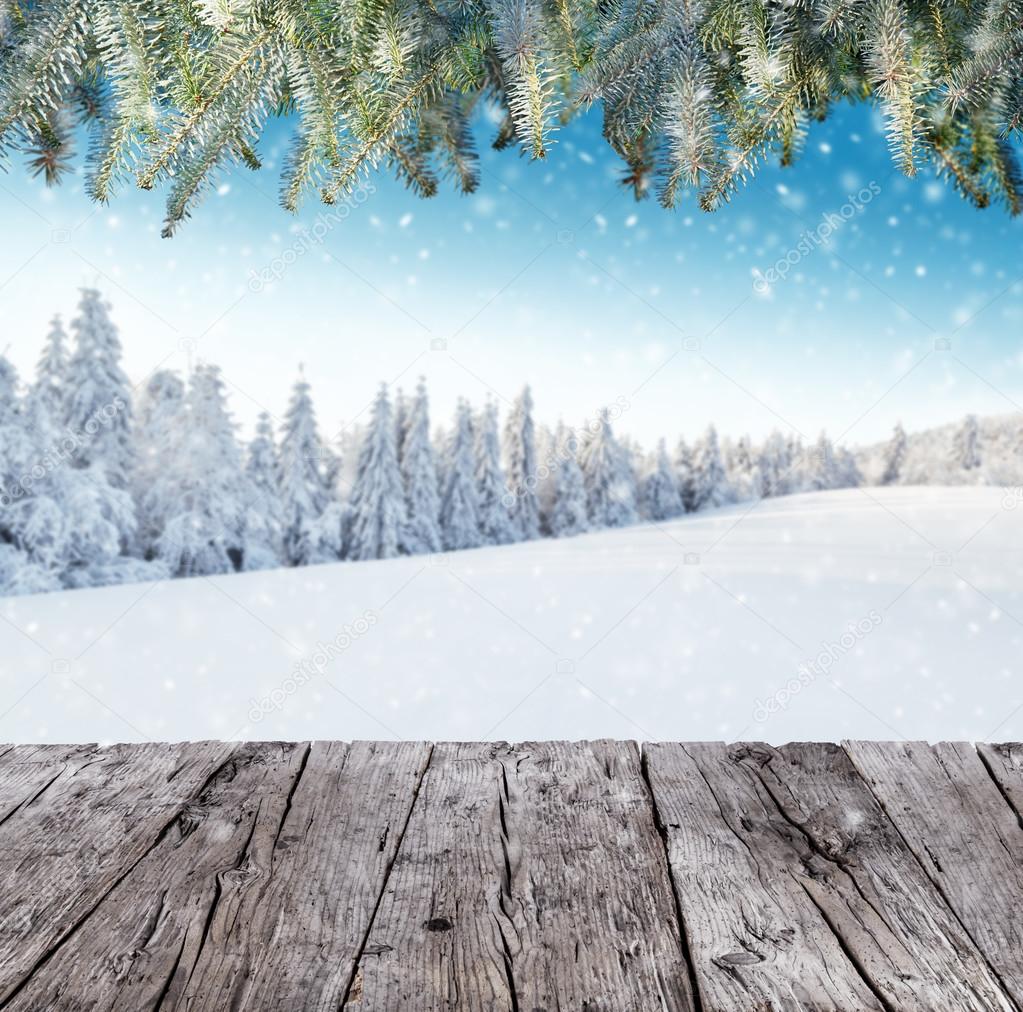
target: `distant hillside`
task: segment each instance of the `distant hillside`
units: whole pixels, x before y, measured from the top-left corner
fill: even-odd
[[[978,418],[980,467],[972,471],[964,471],[955,457],[955,439],[963,424],[962,420],[907,435],[907,451],[898,484],[909,485],[989,484],[1005,486],[1023,485],[1023,412]],[[857,462],[867,484],[877,484],[884,469],[885,456],[889,443],[885,441],[856,449]]]

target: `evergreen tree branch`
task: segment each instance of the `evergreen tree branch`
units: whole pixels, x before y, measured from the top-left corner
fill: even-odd
[[[310,190],[329,203],[350,190],[359,174],[382,163],[423,197],[435,192],[442,176],[467,193],[478,186],[479,170],[470,116],[485,101],[502,113],[493,146],[519,145],[529,157],[544,158],[556,128],[596,102],[603,108],[605,140],[627,165],[623,180],[640,199],[655,190],[664,206],[674,207],[683,189],[699,191],[702,208],[716,209],[771,153],[787,166],[799,156],[809,126],[842,100],[879,102],[896,164],[910,176],[926,158],[968,199],[979,205],[997,199],[1012,214],[1023,212],[1017,169],[1017,141],[1023,118],[1023,0],[88,0],[0,0],[0,150],[26,152],[30,168],[55,184],[71,164],[76,127],[88,124],[87,185],[92,198],[107,202],[125,177],[146,189],[169,180],[168,233],[191,211],[215,169],[229,161],[258,169],[257,143],[270,116],[295,116],[294,141],[284,160],[280,202],[293,212]]]
[[[359,174],[369,162],[377,158],[389,144],[394,135],[405,123],[416,106],[435,83],[439,70],[439,61],[434,61],[403,91],[400,98],[389,107],[382,121],[374,127],[342,165],[339,171],[322,191],[322,200],[328,204],[333,204],[341,193],[348,193]]]
[[[166,171],[181,147],[204,120],[204,116],[235,81],[249,69],[250,61],[257,58],[259,53],[273,37],[274,29],[268,27],[251,39],[241,50],[211,90],[197,101],[195,106],[172,133],[158,153],[139,175],[138,184],[142,189],[150,189],[159,175]]]

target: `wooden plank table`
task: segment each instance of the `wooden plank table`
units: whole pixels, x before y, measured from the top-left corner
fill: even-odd
[[[787,745],[601,742],[500,743],[218,743],[0,747],[0,1010],[315,1010],[441,1012],[711,1012],[1023,1010],[1023,747],[1006,745],[849,742]]]

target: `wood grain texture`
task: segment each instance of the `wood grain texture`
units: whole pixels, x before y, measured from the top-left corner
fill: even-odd
[[[635,745],[602,742],[571,744],[549,742],[517,745],[458,744],[436,745],[411,822],[375,919],[346,1008],[413,1010],[575,1009],[690,1010],[693,1006],[672,891]]]
[[[356,742],[0,747],[0,1012],[222,1012],[734,1012],[961,1012],[1023,1012],[1023,747],[865,743],[788,745],[657,744],[604,742],[460,744]]]
[[[211,943],[205,947],[180,999],[166,1007],[197,1010],[265,1008],[286,1012],[338,1010],[351,985],[359,955],[411,811],[431,749],[425,743],[313,743],[284,815],[271,837],[253,840],[264,853],[263,874],[240,882],[231,890],[223,892],[208,926]]]
[[[1023,1006],[1023,918],[1020,913],[1023,890],[1023,837],[1019,817],[1008,804],[972,745],[959,743],[942,743],[930,748],[926,743],[885,743],[856,741],[845,743],[846,751],[919,861],[1016,1003]]]
[[[667,839],[668,853],[703,1009],[879,1009],[884,1008],[806,890],[807,873],[798,856],[807,847],[796,829],[785,820],[756,775],[729,757],[729,747],[719,743],[696,744],[653,744],[645,747],[645,761],[658,813]]]
[[[360,1009],[458,1008],[468,1011],[512,1008],[512,993],[506,961],[506,939],[514,935],[510,913],[502,908],[501,883],[504,866],[501,823],[502,759],[511,755],[501,747],[470,744],[435,745],[411,818],[366,942],[345,1008]]]
[[[735,746],[728,754],[758,777],[788,824],[798,831],[791,839],[795,874],[833,931],[882,999],[896,1009],[920,1012],[957,1012],[961,1010],[1007,1010],[1015,1005],[858,773],[843,748],[833,744],[803,744],[774,749],[767,746]]]
[[[216,940],[211,937],[210,924],[223,897],[267,872],[267,856],[261,844],[279,828],[307,746],[272,745],[240,746],[135,867],[109,893],[74,933],[41,965],[4,1009],[13,1012],[33,1012],[52,1009],[133,1010],[172,1007],[185,989],[201,954]]]
[[[30,803],[77,758],[91,754],[98,749],[95,745],[68,746],[64,745],[0,745],[0,825],[22,806]]]
[[[57,947],[157,842],[203,785],[230,756],[235,746],[218,743],[193,743],[182,745],[129,745],[75,752],[60,772],[30,803],[20,805],[0,827],[0,1005],[28,979],[36,965]]]
[[[999,788],[1003,796],[1019,818],[1023,820],[1023,744],[1017,742],[994,745],[983,743],[977,745],[977,751],[982,761]]]

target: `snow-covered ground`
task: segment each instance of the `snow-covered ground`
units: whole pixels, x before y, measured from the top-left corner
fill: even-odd
[[[999,488],[871,488],[804,495],[691,516],[674,522],[429,558],[408,558],[4,599],[0,614],[0,741],[61,741],[226,738],[533,738],[760,739],[915,738],[1018,739],[1023,737],[1023,503]]]

